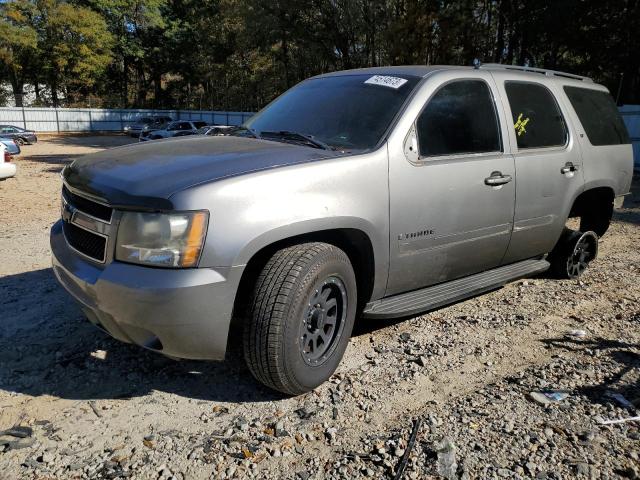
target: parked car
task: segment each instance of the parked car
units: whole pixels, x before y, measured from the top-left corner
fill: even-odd
[[[143,116],[138,118],[137,118],[135,122],[124,127],[124,132],[133,137],[138,138],[142,132],[148,132],[146,131],[162,128],[166,124],[172,121],[172,118],[168,116]]]
[[[229,130],[234,128],[233,126],[221,125],[209,125],[199,128],[197,134],[200,135],[207,135],[212,136],[223,135],[228,134]]]
[[[140,141],[155,140],[166,138],[193,135],[197,134],[198,130],[206,125],[206,122],[200,121],[181,121],[169,122],[164,128],[160,129],[144,131],[141,133],[139,139]]]
[[[13,139],[18,145],[31,144],[37,143],[38,139],[36,134],[34,131],[10,125],[0,125],[0,137]]]
[[[0,142],[0,181],[6,180],[8,178],[13,177],[16,173],[16,165],[12,161],[12,157],[7,150],[4,143]]]
[[[21,153],[21,149],[19,145],[17,144],[15,140],[7,138],[4,138],[0,137],[0,143],[4,144],[8,153],[13,156],[19,155]]]
[[[576,278],[596,257],[599,237],[607,231],[614,206],[629,192],[633,168],[630,139],[607,88],[581,76],[523,67],[487,65],[476,68],[432,66],[381,67],[320,75],[296,85],[228,136],[169,140],[119,148],[77,159],[63,171],[63,212],[51,232],[54,273],[94,323],[117,338],[174,357],[215,360],[224,358],[228,342],[240,335],[247,365],[259,382],[289,395],[313,390],[332,375],[345,352],[355,319],[406,317],[500,287],[509,281],[551,270],[558,276]],[[566,229],[568,217],[579,217],[579,230]]]

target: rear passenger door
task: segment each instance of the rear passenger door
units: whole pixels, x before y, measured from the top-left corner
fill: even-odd
[[[390,142],[389,188],[390,198],[390,263],[387,296],[438,283],[496,267],[500,264],[509,243],[515,196],[515,174],[512,156],[504,152],[501,133],[507,124],[490,74],[482,71],[465,72],[455,71],[437,73],[422,87],[407,111],[407,116],[414,124],[401,131],[406,137],[404,151],[394,141]]]
[[[513,231],[510,244],[503,262],[505,264],[547,253],[553,249],[565,225],[573,200],[582,190],[584,185],[580,150],[575,138],[574,127],[569,123],[562,104],[557,99],[561,98],[556,82],[530,79],[517,80],[502,72],[492,72],[503,97],[512,125],[508,132],[515,161],[516,177],[516,200]]]

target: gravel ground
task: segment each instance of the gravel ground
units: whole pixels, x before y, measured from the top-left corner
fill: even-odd
[[[338,373],[326,384],[304,397],[285,398],[256,384],[237,356],[223,363],[177,362],[116,341],[90,325],[54,280],[49,264],[48,230],[59,214],[60,167],[77,155],[131,141],[124,137],[57,137],[26,147],[18,161],[18,176],[0,185],[0,431],[0,479],[132,478],[153,479],[256,478],[393,478],[403,467],[402,478],[548,478],[640,478],[640,422],[601,425],[606,420],[634,416],[640,404],[640,282],[640,189],[637,184],[600,245],[600,256],[580,281],[561,281],[540,277],[518,281],[492,293],[404,321],[360,321]],[[535,392],[556,391],[558,401],[542,400]]]

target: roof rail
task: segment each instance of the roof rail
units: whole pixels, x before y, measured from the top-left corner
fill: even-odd
[[[513,70],[529,72],[542,74],[548,76],[555,76],[579,80],[587,82],[592,82],[592,79],[588,77],[568,73],[545,69],[531,67],[493,63],[488,63],[486,64],[481,64],[479,68],[487,68],[496,69]]]

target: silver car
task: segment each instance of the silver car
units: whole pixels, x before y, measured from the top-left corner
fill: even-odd
[[[607,231],[614,204],[629,192],[633,166],[630,140],[607,89],[587,78],[550,71],[489,64],[478,68],[406,66],[353,70],[320,75],[293,87],[243,125],[222,136],[198,136],[119,148],[77,159],[63,171],[62,217],[50,231],[54,272],[60,282],[80,304],[90,321],[117,338],[177,358],[223,360],[229,341],[240,334],[247,366],[260,383],[294,396],[313,389],[332,376],[344,353],[355,321],[414,315],[550,269],[560,278],[578,277],[596,256],[599,237]],[[579,217],[579,231],[565,228],[568,217]]]
[[[159,139],[184,136],[194,135],[198,134],[199,129],[208,125],[203,121],[189,121],[182,120],[171,122],[158,129],[147,130],[140,132],[139,141],[157,140]]]

